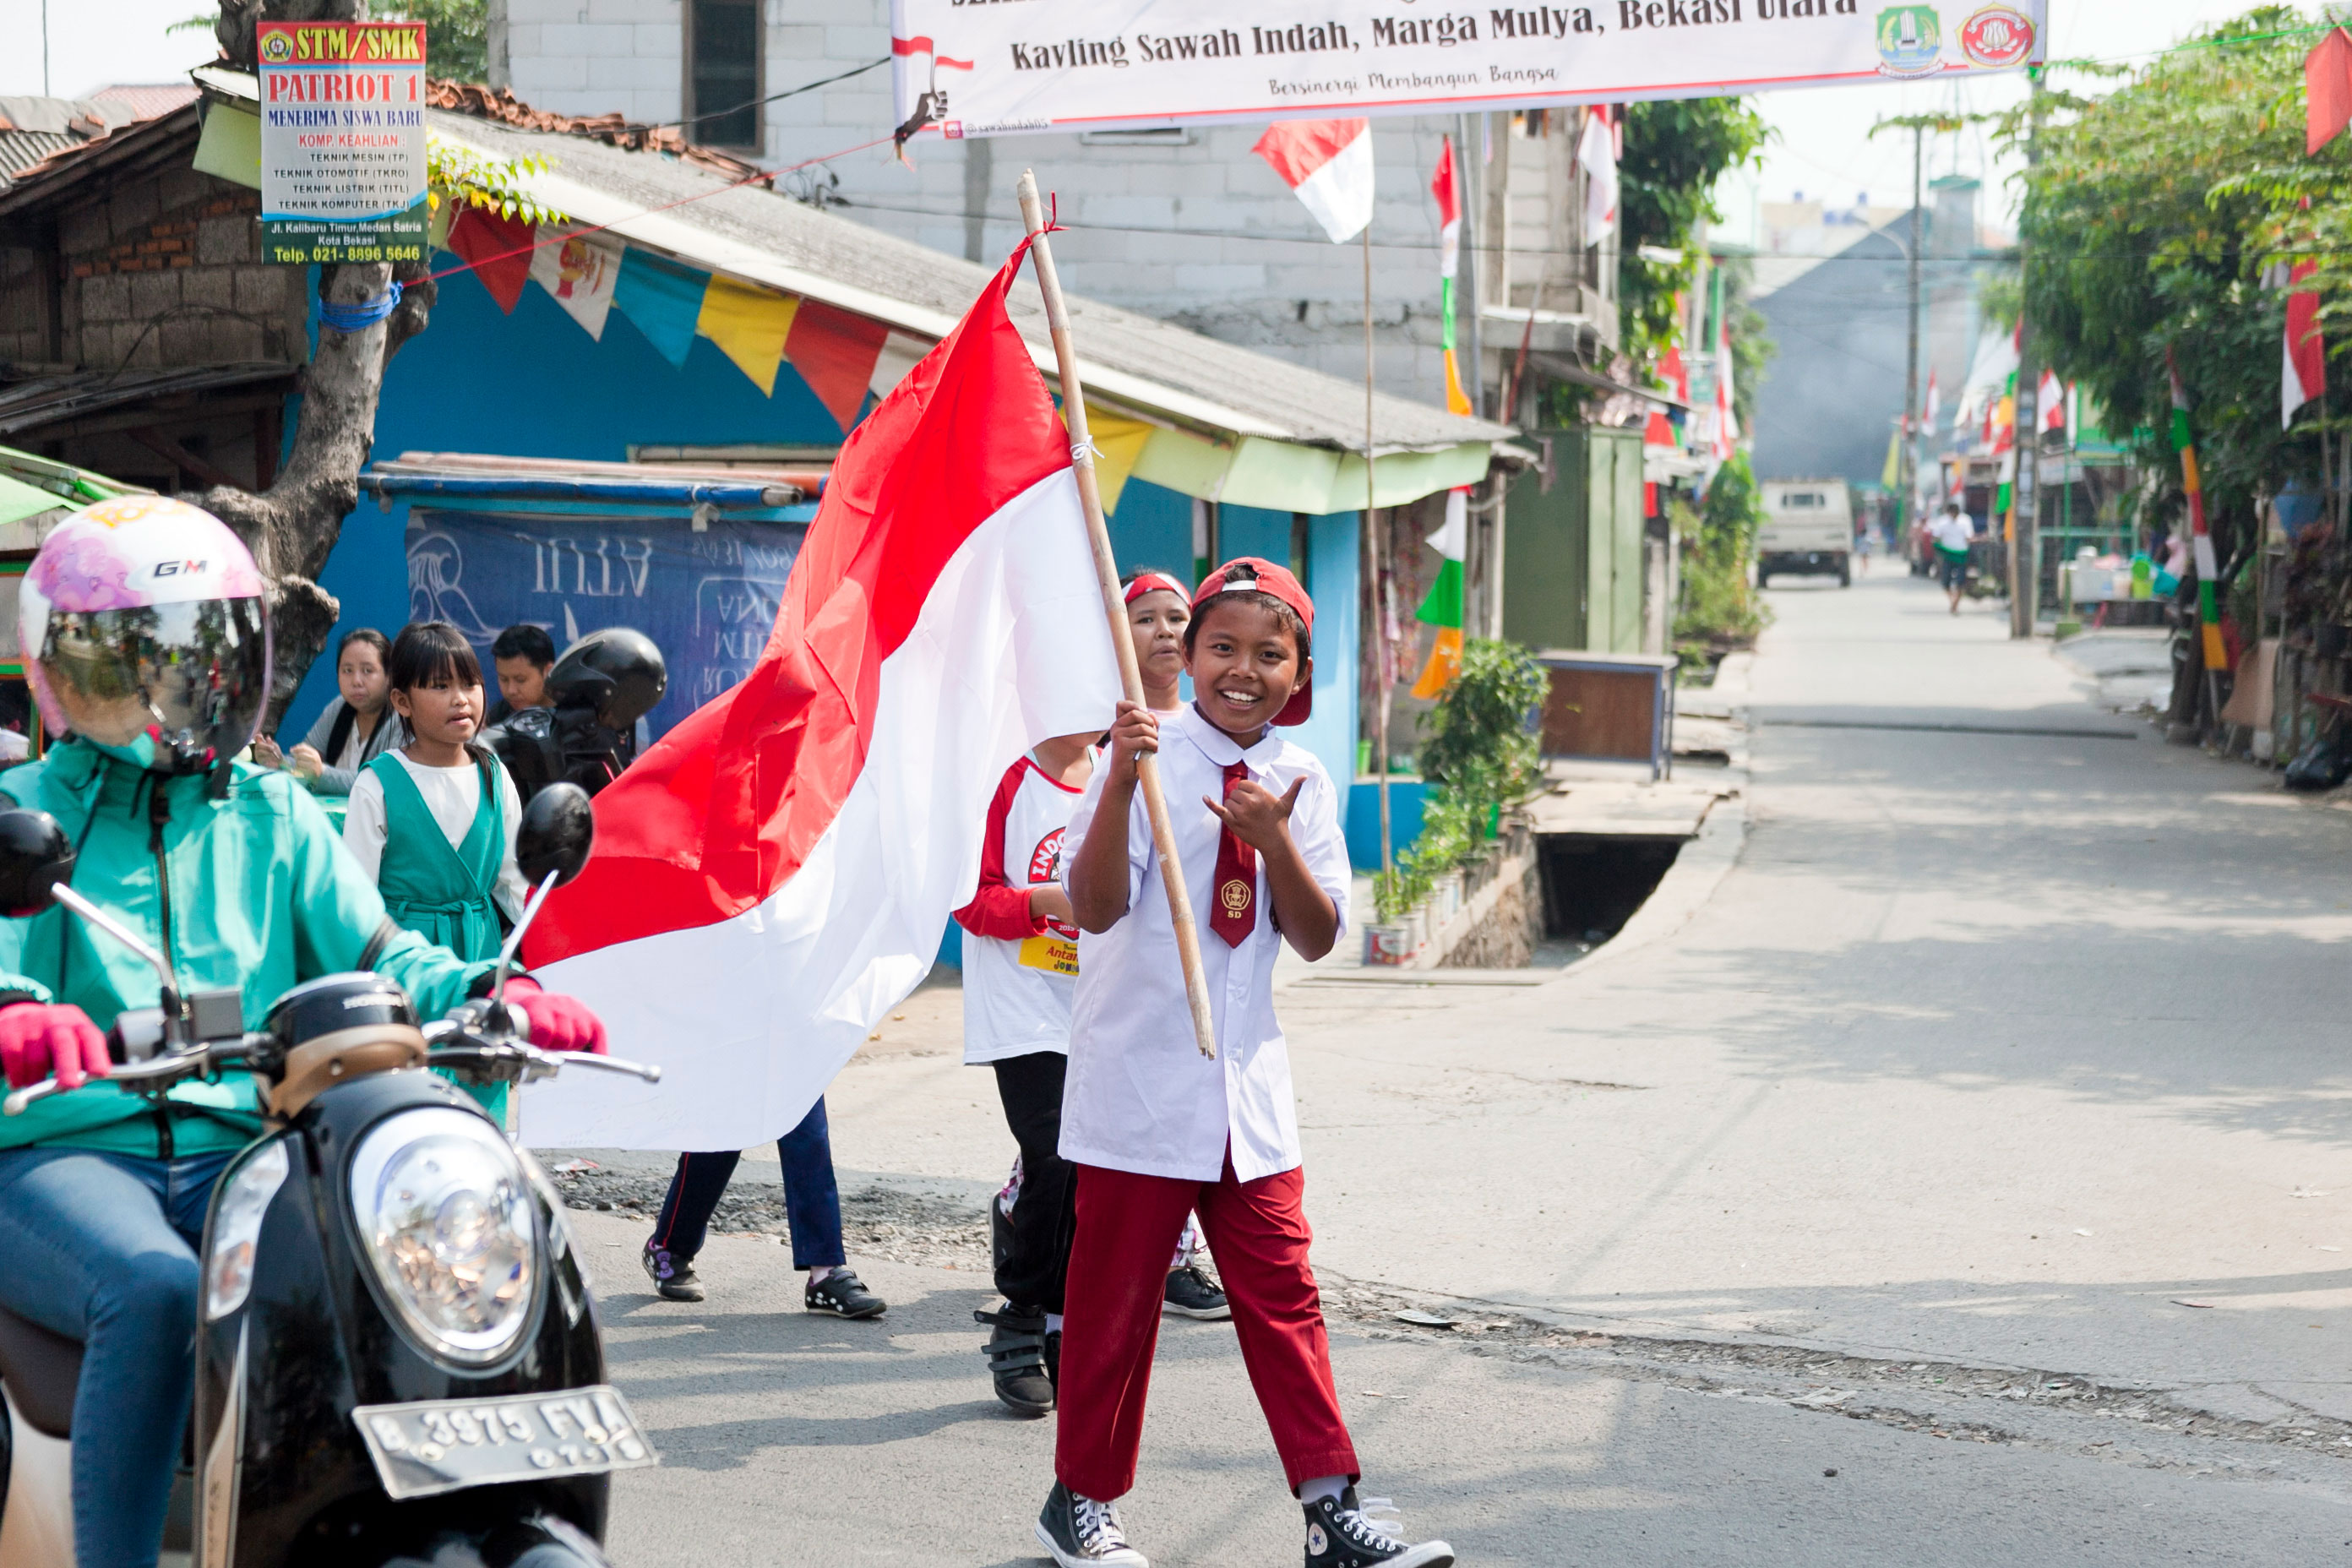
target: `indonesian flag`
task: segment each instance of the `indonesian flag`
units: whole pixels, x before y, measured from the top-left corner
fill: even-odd
[[[1411,693],[1417,699],[1431,700],[1442,694],[1459,675],[1463,651],[1465,608],[1464,562],[1466,551],[1468,487],[1457,487],[1448,492],[1443,524],[1428,542],[1440,558],[1440,570],[1416,613],[1416,619],[1437,627],[1430,656]]]
[[[1368,119],[1286,121],[1270,126],[1253,148],[1295,192],[1336,245],[1354,237],[1370,223],[1373,208],[1375,174]]]
[[[1597,106],[1588,110],[1576,157],[1587,178],[1582,240],[1585,245],[1596,244],[1616,228],[1619,195],[1616,144],[1607,108]]]
[[[2304,405],[2321,396],[2326,390],[2324,342],[2318,319],[2319,298],[2315,289],[2305,287],[2316,269],[2315,261],[2305,260],[2296,263],[2289,272],[2283,364],[2282,396],[2282,426],[2291,426],[2295,414]]]
[[[1006,764],[1045,737],[1101,730],[1120,694],[1064,424],[1004,306],[1025,247],[1005,264],[952,333],[919,362],[848,437],[787,582],[774,632],[748,678],[679,724],[595,799],[596,850],[583,875],[553,896],[528,940],[527,957],[549,987],[576,994],[604,1016],[616,1053],[662,1066],[657,1086],[603,1074],[571,1073],[524,1096],[525,1135],[534,1145],[740,1150],[793,1128],[882,1017],[919,982],[978,877],[987,808]]]
[[[1938,427],[1940,417],[1940,397],[1937,373],[1932,369],[1926,392],[1923,414],[1923,429],[1931,438]]]
[[[2037,410],[2040,428],[2044,431],[2066,429],[2066,389],[2053,371],[2044,369],[2038,385]]]
[[[1727,461],[1734,454],[1740,433],[1735,405],[1735,356],[1728,332],[1727,313],[1719,310],[1716,353],[1716,390],[1715,455],[1718,460]]]
[[[1442,138],[1440,159],[1430,187],[1440,216],[1441,305],[1441,339],[1449,412],[1465,416],[1473,412],[1472,401],[1463,388],[1456,353],[1455,298],[1461,229],[1461,210],[1454,151],[1449,136]]]

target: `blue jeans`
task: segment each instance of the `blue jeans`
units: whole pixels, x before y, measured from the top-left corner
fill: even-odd
[[[190,1407],[203,1226],[214,1186],[232,1153],[163,1160],[65,1148],[0,1149],[0,1307],[86,1346],[73,1414],[72,1500],[79,1568],[152,1568],[157,1560],[169,1496]]]
[[[800,1124],[777,1141],[795,1269],[840,1266],[845,1263],[838,1198],[824,1102],[821,1097]],[[682,1153],[656,1224],[652,1244],[688,1260],[703,1247],[709,1220],[740,1158],[737,1151]]]

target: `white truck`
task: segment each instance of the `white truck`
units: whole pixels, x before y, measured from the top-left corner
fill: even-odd
[[[1842,586],[1851,586],[1854,531],[1852,496],[1846,481],[1837,479],[1765,479],[1760,487],[1766,517],[1757,538],[1757,584],[1762,588],[1774,574],[1835,575]]]

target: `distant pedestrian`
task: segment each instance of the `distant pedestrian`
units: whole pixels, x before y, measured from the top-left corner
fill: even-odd
[[[809,1312],[856,1320],[880,1317],[887,1308],[846,1266],[839,1200],[824,1102],[821,1097],[797,1126],[776,1141],[794,1268],[806,1270],[803,1304]],[[677,1300],[702,1301],[706,1292],[691,1265],[706,1240],[709,1223],[740,1160],[737,1151],[682,1152],[656,1225],[640,1261],[662,1298]]]
[[[507,626],[493,642],[491,652],[499,695],[484,725],[503,723],[520,710],[554,706],[546,688],[546,678],[557,657],[549,631],[536,624],[521,623]]]
[[[1083,940],[1060,1152],[1080,1166],[1053,1485],[1035,1533],[1062,1568],[1148,1568],[1126,1538],[1113,1501],[1133,1486],[1169,1253],[1190,1209],[1197,1208],[1229,1293],[1244,1363],[1304,1517],[1307,1568],[1446,1568],[1454,1552],[1441,1541],[1411,1545],[1358,1500],[1358,1462],[1336,1394],[1325,1319],[1308,1258],[1296,1106],[1270,988],[1276,950],[1286,940],[1310,962],[1330,952],[1345,930],[1349,876],[1335,785],[1313,753],[1283,739],[1274,725],[1305,722],[1310,709],[1312,602],[1287,570],[1245,557],[1213,573],[1194,599],[1184,647],[1196,700],[1164,720],[1139,704],[1121,702],[1107,754],[1072,820],[1065,880]],[[1198,1054],[1157,852],[1137,789],[1137,757],[1156,752],[1195,913],[1218,1058]]]
[[[1947,501],[1939,517],[1931,526],[1931,538],[1938,563],[1941,584],[1948,595],[1950,613],[1957,616],[1966,584],[1970,546],[1975,537],[1974,525],[1957,501]]]
[[[337,646],[337,695],[323,708],[302,742],[282,755],[274,737],[257,737],[252,745],[256,763],[293,772],[315,795],[350,796],[361,771],[379,754],[405,745],[410,738],[404,725],[390,707],[388,673],[392,643],[378,630],[362,626],[347,632]]]

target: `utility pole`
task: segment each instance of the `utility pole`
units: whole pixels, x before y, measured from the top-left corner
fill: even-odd
[[[1908,341],[1906,396],[1898,479],[1900,489],[1896,498],[1898,524],[1906,526],[1915,521],[1911,514],[1917,486],[1920,410],[1920,387],[1922,253],[1924,247],[1924,124],[1914,124],[1914,198],[1910,219],[1907,300]]]
[[[2040,567],[2037,528],[2038,466],[2042,420],[2039,399],[2041,375],[2031,319],[2021,307],[2013,435],[2014,475],[2009,544],[2011,637],[2028,639],[2035,634]],[[2038,163],[2038,132],[2042,79],[2040,68],[2032,69],[2027,151],[2028,178]],[[2023,286],[2032,262],[2028,247],[2020,237],[2021,300],[2028,295]]]

